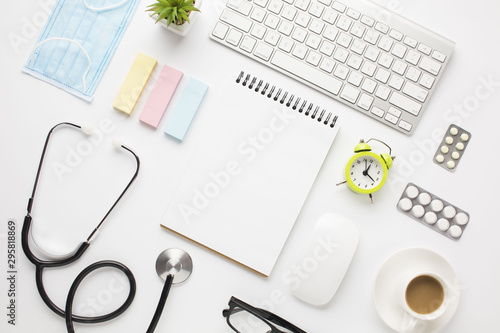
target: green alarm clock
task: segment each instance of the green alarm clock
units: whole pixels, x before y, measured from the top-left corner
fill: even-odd
[[[345,181],[337,184],[337,186],[346,183],[351,190],[357,193],[364,194],[368,194],[372,203],[373,203],[373,198],[372,193],[380,190],[387,180],[388,171],[392,166],[395,157],[391,155],[391,148],[383,142],[377,139],[372,138],[366,142],[362,139],[360,141],[355,147],[354,151],[355,155],[350,158],[345,167]],[[379,154],[374,153],[368,143],[371,141],[376,141],[381,143],[389,149],[389,154],[385,153]]]

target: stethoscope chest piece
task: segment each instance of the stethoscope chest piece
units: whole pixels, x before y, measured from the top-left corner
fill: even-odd
[[[165,281],[168,275],[172,275],[173,279],[172,283],[176,284],[184,282],[191,274],[193,269],[193,265],[192,260],[188,253],[180,249],[174,248],[170,248],[160,253],[156,261],[156,269],[158,276]]]

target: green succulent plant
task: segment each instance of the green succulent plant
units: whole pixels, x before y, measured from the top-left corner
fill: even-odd
[[[156,23],[163,19],[167,19],[167,27],[172,23],[177,25],[181,25],[187,21],[189,23],[189,13],[192,11],[200,11],[194,6],[195,0],[157,0],[157,2],[148,6],[148,9],[145,11],[150,11],[158,15],[158,20],[157,18]]]

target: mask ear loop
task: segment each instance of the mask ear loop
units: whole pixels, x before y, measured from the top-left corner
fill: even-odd
[[[88,66],[84,74],[83,75],[82,81],[83,87],[83,92],[87,91],[86,90],[86,76],[88,73],[90,69],[91,65],[91,61],[89,56],[86,50],[77,42],[73,40],[67,38],[57,37],[51,37],[36,44],[32,52],[31,53],[30,62],[30,66],[33,66],[33,57],[35,53],[36,49],[47,42],[57,40],[65,41],[70,42],[76,45],[82,50],[86,57],[88,61]]]
[[[111,5],[106,7],[93,7],[89,5],[88,4],[86,0],[83,0],[84,5],[90,10],[98,12],[100,11],[104,11],[112,9],[114,9],[121,6],[127,2],[131,1],[129,0],[124,0],[116,4]]]

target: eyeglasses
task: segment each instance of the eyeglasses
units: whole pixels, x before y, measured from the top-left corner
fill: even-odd
[[[254,307],[232,296],[229,302],[229,309],[223,310],[223,316],[225,317],[228,324],[235,332],[242,333],[307,333],[284,319],[266,310]],[[278,328],[274,325],[277,325],[281,328]]]

